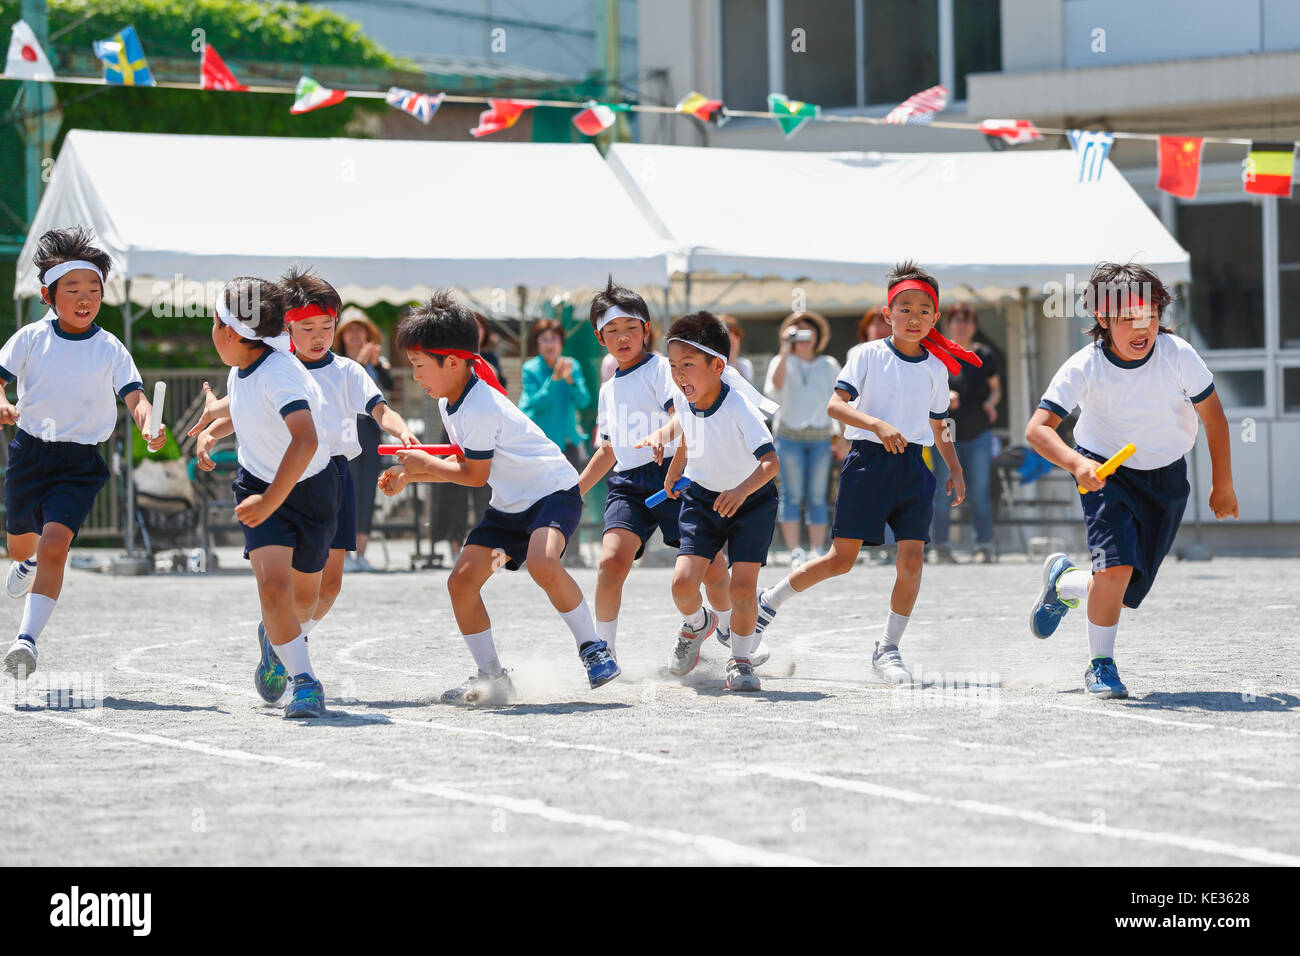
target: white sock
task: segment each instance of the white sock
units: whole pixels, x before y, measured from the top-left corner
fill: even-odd
[[[615,645],[618,623],[617,617],[609,621],[595,621],[595,630],[599,638],[605,642],[611,654],[615,653]]]
[[[295,678],[300,675],[305,674],[315,680],[316,676],[311,664],[305,634],[301,633],[295,638],[286,644],[274,645],[276,654],[284,665],[290,678]]]
[[[498,658],[492,635],[491,627],[481,632],[462,635],[468,646],[480,671],[495,676],[499,675],[503,670]]]
[[[593,617],[585,601],[581,600],[576,607],[567,612],[560,612],[561,617],[572,632],[579,651],[586,644],[595,642],[600,639],[596,631]]]
[[[732,609],[724,610],[714,610],[717,617],[717,629],[730,631],[730,625]]]
[[[704,627],[706,620],[705,606],[701,603],[701,607],[694,613],[686,616],[685,621],[692,629],[697,631]]]
[[[1087,601],[1089,584],[1092,576],[1091,572],[1076,568],[1062,573],[1057,580],[1057,592],[1059,597],[1065,601]]]
[[[909,620],[908,616],[897,614],[891,610],[884,627],[884,635],[880,644],[897,646],[900,642]]]
[[[763,592],[765,603],[774,611],[779,610],[783,602],[797,593],[791,583],[789,574],[774,587]]]
[[[25,635],[31,638],[34,643],[45,627],[56,604],[56,600],[45,595],[29,592],[25,600],[24,609],[19,630],[19,636]]]
[[[732,659],[749,660],[759,641],[752,635],[741,635],[733,633],[731,639]]]
[[[1089,621],[1087,626],[1090,654],[1090,659],[1105,658],[1113,658],[1115,643],[1119,624],[1108,626],[1099,625]]]
[[[316,626],[320,623],[320,619],[311,619],[300,624],[302,634],[305,636],[309,635],[314,628]]]

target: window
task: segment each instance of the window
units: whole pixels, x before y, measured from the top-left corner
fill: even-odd
[[[1300,348],[1300,200],[1284,199],[1278,202],[1279,211],[1278,222],[1280,317],[1280,346],[1284,349]]]
[[[1266,399],[1265,372],[1261,369],[1236,369],[1230,370],[1214,369],[1213,373],[1215,388],[1225,408],[1261,408],[1267,405]]]
[[[1260,207],[1252,203],[1233,202],[1208,204],[1184,204],[1179,207],[1178,235],[1180,243],[1190,252],[1193,281],[1189,293],[1189,317],[1208,349],[1238,349],[1265,347],[1262,254],[1262,223]]]
[[[938,0],[865,0],[865,27],[866,95],[868,104],[898,104],[913,94],[937,84],[940,79],[938,31]]]
[[[723,99],[728,106],[738,109],[763,110],[767,109],[768,76],[766,0],[721,0],[722,35]]]
[[[952,93],[952,100],[963,101],[967,98],[967,73],[993,72],[1001,70],[1000,41],[1000,0],[959,0],[954,4],[955,64],[955,89]]]
[[[787,3],[785,7],[784,38],[786,91],[793,98],[817,104],[824,108],[857,106],[856,25],[854,0],[820,0],[816,3]],[[794,29],[803,29],[807,52],[793,52],[791,34]]]
[[[1294,414],[1300,413],[1300,367],[1286,367],[1282,369],[1283,387],[1283,413]]]

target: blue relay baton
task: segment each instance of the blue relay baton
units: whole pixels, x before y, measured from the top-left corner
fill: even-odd
[[[645,499],[645,504],[651,508],[655,507],[668,499],[668,495],[666,490],[660,490]],[[682,476],[673,486],[673,491],[682,491],[691,484],[690,480]]]

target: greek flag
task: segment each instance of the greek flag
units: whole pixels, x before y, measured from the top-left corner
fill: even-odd
[[[1099,181],[1109,151],[1114,141],[1113,134],[1105,132],[1070,130],[1069,135],[1071,146],[1080,158],[1080,170],[1078,182]]]

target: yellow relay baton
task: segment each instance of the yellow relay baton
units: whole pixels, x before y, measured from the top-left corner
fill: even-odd
[[[1104,480],[1112,474],[1130,457],[1137,451],[1136,446],[1130,442],[1097,469],[1097,477]],[[1078,486],[1079,493],[1084,494],[1090,493],[1084,487]]]

